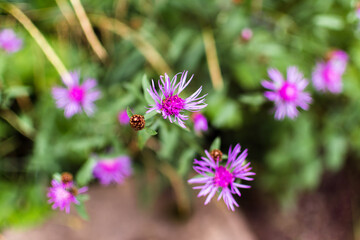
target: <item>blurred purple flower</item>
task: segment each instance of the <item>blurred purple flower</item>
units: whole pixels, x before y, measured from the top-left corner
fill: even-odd
[[[185,99],[179,97],[179,95],[188,85],[192,81],[193,75],[191,77],[187,82],[186,79],[188,71],[184,71],[181,76],[179,83],[176,83],[178,74],[175,75],[171,81],[169,77],[165,72],[165,77],[160,75],[160,80],[158,81],[158,85],[161,92],[159,93],[156,91],[154,82],[152,79],[152,86],[147,90],[156,103],[150,106],[149,110],[147,112],[155,111],[162,114],[165,120],[168,117],[171,123],[177,121],[181,127],[186,128],[186,127],[183,121],[188,119],[188,116],[184,115],[183,112],[185,110],[193,112],[197,112],[208,105],[204,103],[206,94],[200,97],[199,96],[202,90],[202,86],[194,93],[189,97]]]
[[[22,43],[23,45],[22,39],[18,38],[15,33],[12,29],[3,29],[0,33],[0,48],[4,49],[5,51],[9,53],[13,53],[19,51],[22,47]]]
[[[194,123],[194,128],[195,132],[199,134],[199,133],[204,132],[208,130],[208,123],[206,118],[203,114],[199,113],[193,113],[191,117]]]
[[[331,62],[336,70],[342,74],[345,72],[347,66],[348,60],[348,55],[345,51],[341,50],[332,50],[327,54],[328,62]]]
[[[204,185],[192,187],[195,189],[201,189],[197,197],[208,195],[205,201],[205,205],[208,204],[215,194],[215,193],[219,191],[218,200],[223,199],[228,208],[234,211],[234,205],[238,207],[237,203],[232,195],[233,194],[241,195],[241,194],[238,188],[250,188],[250,186],[238,183],[237,179],[242,180],[251,181],[254,179],[249,177],[256,174],[251,171],[250,162],[246,163],[245,159],[247,156],[247,148],[239,155],[241,151],[240,144],[237,144],[233,150],[229,147],[228,158],[225,165],[221,165],[219,161],[215,161],[211,156],[208,151],[205,151],[207,157],[202,157],[201,160],[194,159],[194,166],[193,168],[199,175],[187,181],[192,184],[202,184]]]
[[[99,160],[96,164],[93,169],[93,174],[95,178],[99,179],[100,183],[104,185],[108,185],[113,182],[118,184],[122,183],[124,179],[132,174],[131,159],[127,156],[121,156],[111,159],[107,159]]]
[[[129,124],[130,118],[129,118],[126,110],[122,110],[118,115],[118,120],[121,125],[127,125]]]
[[[338,50],[334,50],[329,53],[327,57],[329,61],[325,62],[318,62],[312,75],[313,84],[316,90],[324,92],[328,91],[335,94],[342,92],[342,76],[346,69],[347,64],[348,60],[348,55],[344,51]]]
[[[67,119],[78,113],[81,113],[83,109],[88,116],[93,114],[95,110],[95,106],[93,102],[100,98],[101,92],[95,89],[97,85],[97,81],[94,79],[86,79],[81,85],[79,82],[79,72],[72,72],[67,76],[62,76],[62,80],[67,88],[59,87],[53,87],[52,92],[53,97],[56,101],[57,107],[65,110],[64,114]]]
[[[253,35],[253,33],[251,29],[249,28],[244,28],[241,32],[241,39],[246,42],[250,41]]]
[[[309,104],[313,101],[309,93],[303,91],[308,84],[307,80],[303,78],[303,74],[295,67],[289,67],[287,70],[287,78],[288,79],[284,80],[282,74],[276,69],[272,68],[267,71],[272,82],[268,81],[262,81],[261,84],[266,88],[270,90],[265,92],[264,96],[275,103],[275,119],[279,120],[283,119],[287,116],[292,119],[297,117],[298,113],[297,106],[305,110],[309,109]]]
[[[53,203],[52,208],[53,209],[59,208],[62,212],[64,209],[66,213],[70,213],[70,209],[71,203],[80,204],[76,197],[79,194],[85,193],[88,189],[88,187],[84,187],[77,190],[73,182],[63,183],[53,179],[51,183],[52,185],[53,186],[48,189],[48,192],[47,197],[49,197],[48,203]]]

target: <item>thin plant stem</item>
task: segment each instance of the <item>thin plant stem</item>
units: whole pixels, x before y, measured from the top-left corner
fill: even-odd
[[[171,74],[171,69],[166,62],[162,57],[158,51],[147,41],[140,34],[129,27],[124,23],[116,19],[109,18],[105,16],[99,15],[91,15],[90,18],[94,24],[102,28],[115,33],[121,36],[122,38],[130,40],[133,44],[145,58],[156,71],[160,74],[167,73]]]
[[[169,179],[170,183],[174,190],[175,195],[178,208],[179,212],[185,216],[189,215],[190,211],[190,203],[189,199],[186,195],[186,189],[185,187],[182,179],[175,170],[170,164],[165,164],[164,162],[159,168],[160,172]]]
[[[19,8],[12,4],[6,3],[2,3],[0,6],[2,8],[8,12],[20,22],[29,33],[39,46],[42,51],[43,51],[45,55],[52,64],[59,74],[59,75],[64,77],[64,80],[69,75],[68,71],[63,63],[50,45],[42,34],[38,29],[32,22]]]
[[[104,47],[101,44],[95,33],[84,9],[80,1],[81,0],[70,0],[71,3],[74,9],[76,15],[78,19],[86,37],[90,45],[94,51],[101,61],[105,62],[105,61],[108,56],[108,54]]]
[[[76,24],[77,26],[76,20],[71,7],[66,0],[55,0],[62,14],[65,18],[69,25],[70,26],[74,26]]]
[[[202,33],[203,34],[203,38],[205,49],[206,57],[208,65],[210,76],[214,89],[219,90],[223,88],[223,80],[221,72],[218,58],[217,54],[215,41],[212,30],[210,29],[204,29]]]

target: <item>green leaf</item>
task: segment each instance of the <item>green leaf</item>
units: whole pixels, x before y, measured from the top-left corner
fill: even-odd
[[[89,216],[88,215],[83,201],[80,201],[79,197],[78,199],[80,203],[81,204],[76,204],[75,207],[77,212],[81,218],[85,220],[89,220]]]
[[[259,88],[260,83],[260,79],[262,78],[260,66],[255,64],[250,63],[246,63],[240,62],[242,63],[234,64],[233,66],[234,72],[236,76],[237,81],[241,87],[247,90],[254,90]]]
[[[54,173],[52,177],[53,179],[59,182],[61,182],[61,174],[59,173]]]
[[[80,202],[84,202],[89,200],[90,198],[88,194],[81,194],[77,196],[78,201]]]
[[[157,135],[157,132],[154,130],[150,128],[146,128],[144,129],[146,133],[152,136],[155,135]]]
[[[339,170],[341,166],[342,166],[345,160],[345,156],[347,151],[347,143],[346,138],[340,135],[331,135],[333,136],[328,136],[327,142],[325,146],[325,151],[326,151],[325,155],[326,163],[327,167],[334,171]]]
[[[145,113],[144,117],[146,121],[147,120],[148,120],[155,116],[157,113],[156,111],[152,111],[148,113]]]
[[[344,28],[344,22],[340,16],[327,14],[321,14],[323,15],[319,15],[314,18],[314,23],[319,26],[322,27],[331,29],[336,30],[340,30]]]
[[[77,173],[76,177],[76,181],[79,186],[84,186],[88,184],[91,180],[93,176],[92,172],[93,170],[94,164],[95,166],[96,160],[92,157],[90,157],[83,165]]]
[[[154,101],[147,90],[148,89],[150,89],[150,83],[147,78],[146,74],[144,74],[142,80],[142,84],[144,97],[147,103],[150,104],[154,104]]]
[[[217,137],[212,143],[210,147],[210,151],[214,149],[218,149],[220,150],[221,145],[221,141],[220,137]]]
[[[322,172],[322,167],[321,162],[317,159],[312,159],[312,161],[308,163],[301,168],[299,170],[299,179],[301,179],[302,183],[303,186],[309,189],[313,189],[317,186],[320,181],[320,179]]]
[[[251,94],[244,94],[239,97],[239,101],[242,103],[253,106],[258,106],[262,104],[266,101],[262,93],[255,93]]]
[[[150,134],[149,134],[145,131],[141,131],[143,130],[139,131],[138,132],[138,145],[140,149],[144,149],[143,148],[145,145],[147,141],[151,136]]]
[[[128,105],[127,110],[127,114],[130,119],[133,115],[134,115],[132,111]]]
[[[29,96],[30,92],[31,92],[29,87],[23,86],[13,86],[9,88],[8,88],[4,91],[5,95],[9,98],[13,98],[25,96]]]
[[[160,137],[162,145],[167,147],[162,147],[158,154],[160,155],[161,159],[165,159],[170,160],[173,158],[174,153],[178,146],[180,136],[180,132],[179,128],[173,127],[168,125],[168,123],[161,121],[160,129],[161,129],[160,133]]]
[[[184,177],[188,172],[191,167],[191,164],[196,151],[195,150],[190,148],[190,149],[185,150],[180,156],[181,157],[177,160],[179,161],[178,166],[178,170],[177,170],[179,174],[180,175]]]
[[[175,122],[171,123],[176,125],[183,130],[188,131],[186,132],[191,132],[189,128],[188,128],[186,125],[184,129],[182,126],[181,127],[177,121]]]

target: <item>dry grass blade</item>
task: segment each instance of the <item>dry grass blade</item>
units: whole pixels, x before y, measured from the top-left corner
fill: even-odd
[[[223,88],[223,79],[222,77],[218,59],[217,55],[215,42],[212,30],[210,29],[206,29],[204,30],[203,31],[203,38],[205,47],[205,51],[208,64],[208,66],[213,87],[215,88],[213,89],[219,90]]]
[[[171,74],[172,71],[166,62],[155,48],[138,33],[120,21],[116,19],[109,18],[105,16],[99,15],[91,15],[90,17],[93,23],[99,27],[115,33],[121,36],[122,38],[130,40],[134,45],[157,72],[160,74],[166,73]]]
[[[19,21],[30,34],[39,46],[49,60],[58,72],[60,76],[67,76],[68,72],[66,68],[58,56],[50,45],[42,34],[32,22],[19,8],[12,4],[2,3],[4,4],[0,4],[0,7],[7,11],[8,12]]]
[[[90,44],[90,45],[96,54],[100,59],[100,60],[104,62],[108,56],[108,54],[105,49],[101,44],[99,40],[95,34],[91,24],[81,3],[80,0],[70,0],[71,3],[74,9],[76,15],[84,32],[86,37]]]

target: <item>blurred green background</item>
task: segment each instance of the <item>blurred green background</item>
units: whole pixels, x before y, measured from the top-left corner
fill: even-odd
[[[12,55],[0,53],[0,228],[16,225],[34,224],[50,213],[45,194],[51,175],[55,172],[69,171],[75,174],[93,154],[128,154],[134,159],[135,179],[142,184],[146,183],[146,189],[141,192],[143,199],[154,200],[156,195],[169,186],[167,171],[162,170],[166,165],[172,168],[186,187],[185,195],[191,197],[191,188],[186,184],[194,157],[203,154],[203,149],[208,149],[216,137],[220,137],[222,151],[238,142],[250,151],[248,158],[252,163],[257,174],[251,190],[245,192],[242,198],[246,200],[246,192],[270,193],[283,207],[294,205],[300,192],[317,189],[324,173],[339,171],[347,160],[353,162],[359,174],[360,140],[360,71],[360,32],[355,10],[356,1],[344,0],[232,0],[81,0],[97,36],[109,54],[102,62],[90,47],[69,0],[47,1],[39,0],[25,1],[10,1],[23,10],[45,37],[69,70],[80,70],[82,78],[93,77],[97,79],[103,96],[97,103],[97,112],[91,119],[83,114],[65,120],[62,110],[57,109],[51,96],[51,87],[62,84],[58,74],[29,33],[5,10],[0,11],[0,28],[13,28],[24,41],[23,49]],[[117,114],[129,105],[136,113],[144,114],[147,103],[143,95],[142,78],[145,72],[149,79],[157,79],[166,72],[171,75],[186,70],[195,76],[188,89],[189,93],[202,85],[207,94],[208,107],[203,111],[209,122],[209,131],[198,137],[164,121],[157,121],[158,136],[150,138],[142,151],[137,144],[136,135],[129,127],[118,125]],[[310,81],[315,62],[323,59],[327,51],[336,48],[345,50],[351,57],[343,79],[344,89],[340,95],[319,94],[309,85],[314,100],[309,111],[302,111],[296,120],[274,121],[271,103],[265,101],[260,81],[267,78],[267,68],[274,67],[285,73],[287,66],[296,65]],[[219,66],[224,88],[213,86],[214,77],[209,70],[215,71]],[[248,43],[241,40],[241,31],[245,28],[253,29],[253,37]],[[215,49],[217,53],[215,62],[212,54]]]

